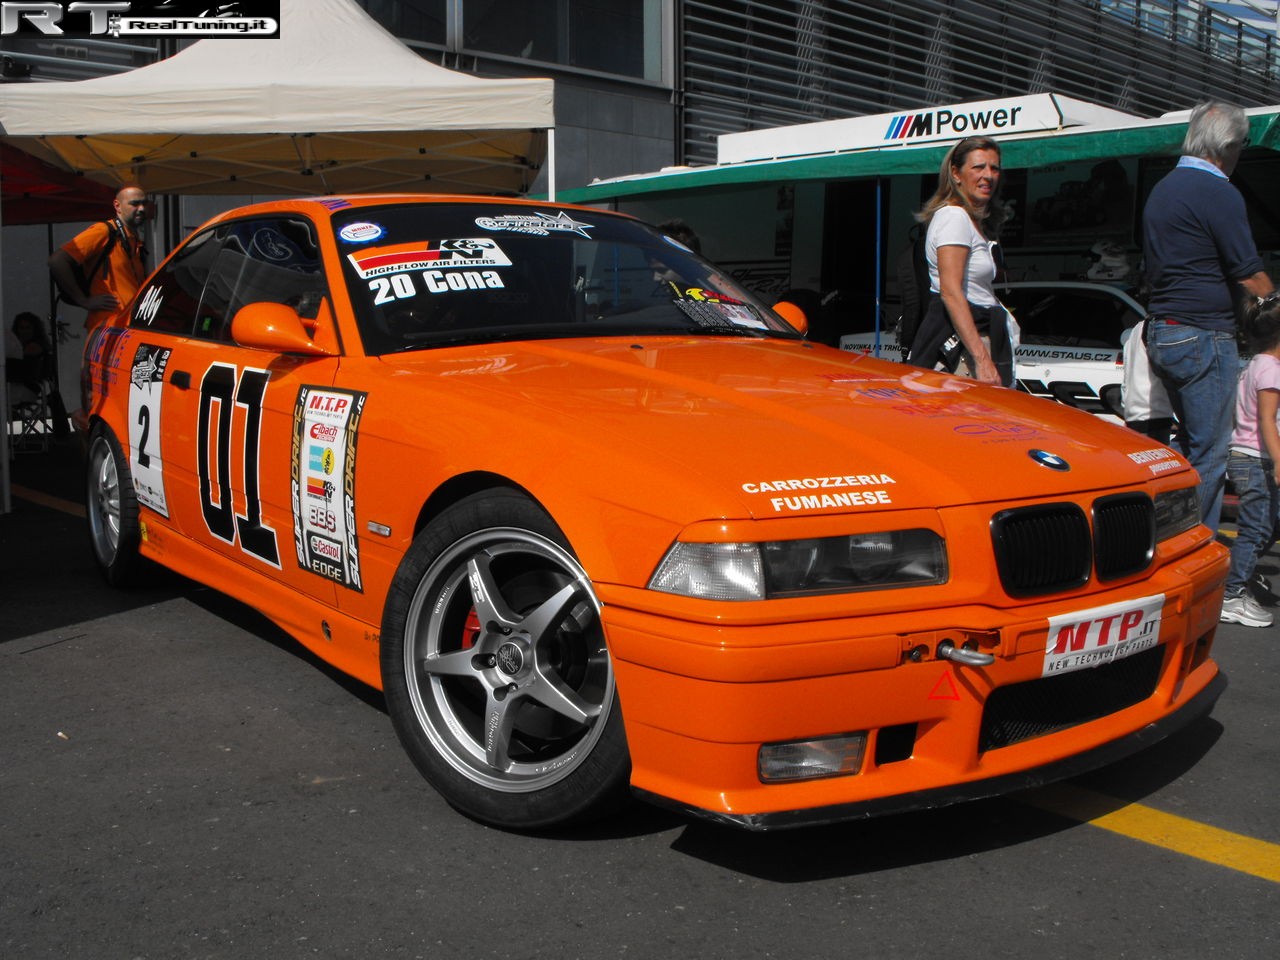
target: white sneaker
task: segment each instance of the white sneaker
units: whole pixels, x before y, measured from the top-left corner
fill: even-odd
[[[1263,608],[1250,596],[1241,596],[1224,599],[1220,618],[1222,622],[1236,623],[1251,627],[1270,627],[1273,622],[1273,615]]]

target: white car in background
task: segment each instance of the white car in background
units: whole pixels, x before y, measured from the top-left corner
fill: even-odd
[[[1076,281],[1026,281],[997,285],[996,294],[1013,313],[1021,328],[1021,344],[1016,353],[1016,374],[1019,387],[1029,393],[1068,404],[1115,421],[1122,421],[1122,345],[1130,330],[1143,318],[1144,309],[1131,295],[1120,288],[1099,283]],[[905,359],[894,329],[880,331],[878,355],[874,331],[847,335],[840,338],[841,349],[897,360]]]

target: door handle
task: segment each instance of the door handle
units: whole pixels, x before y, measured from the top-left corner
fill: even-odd
[[[170,377],[170,382],[174,387],[184,390],[189,389],[191,384],[191,378],[189,372],[177,370],[173,372]]]

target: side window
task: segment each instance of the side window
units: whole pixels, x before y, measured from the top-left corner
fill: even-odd
[[[264,218],[223,224],[218,229],[218,253],[199,304],[195,335],[200,338],[231,341],[231,322],[238,310],[250,302],[274,302],[293,306],[303,318],[314,317],[325,289],[315,231],[308,221],[298,218]]]
[[[131,319],[131,326],[187,336],[192,330],[201,296],[217,253],[218,245],[213,231],[207,231],[194,237],[177,251],[152,280],[137,301]]]

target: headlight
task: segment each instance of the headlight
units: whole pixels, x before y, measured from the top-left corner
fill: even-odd
[[[1200,511],[1197,486],[1157,494],[1154,500],[1157,543],[1191,529],[1200,522]]]
[[[881,533],[761,543],[674,543],[650,580],[650,589],[687,596],[721,600],[751,600],[815,594],[938,584],[946,582],[948,571],[944,540],[931,530],[917,529]]]

